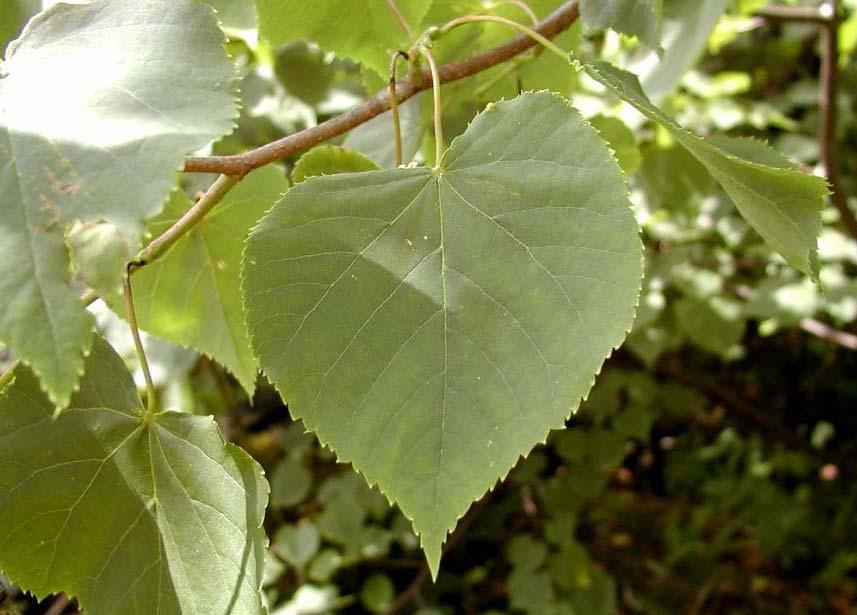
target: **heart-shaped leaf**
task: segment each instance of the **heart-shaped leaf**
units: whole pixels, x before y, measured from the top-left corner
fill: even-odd
[[[540,92],[488,107],[451,146],[438,169],[403,168],[310,178],[292,189],[252,232],[244,255],[243,286],[251,339],[262,366],[291,408],[344,461],[350,461],[413,520],[433,572],[437,571],[443,541],[462,514],[554,427],[559,429],[589,390],[604,359],[621,343],[632,322],[641,280],[641,245],[621,173],[604,142],[563,98]]]
[[[133,380],[120,357],[101,339],[96,337],[81,384],[68,409],[54,420],[54,409],[28,368],[17,367],[13,381],[0,394],[0,569],[14,581],[39,597],[62,591],[76,597],[87,614],[130,613],[258,615],[263,610],[260,595],[266,540],[262,527],[268,487],[260,467],[237,446],[225,444],[212,418],[165,411],[147,420]]]
[[[0,336],[37,375],[50,398],[58,407],[65,406],[77,383],[92,336],[92,322],[70,288],[69,257],[63,234],[75,221],[113,224],[119,241],[137,247],[145,218],[159,212],[185,155],[230,130],[237,109],[231,87],[234,72],[222,46],[223,38],[211,8],[193,0],[97,0],[86,4],[57,4],[32,19],[18,40],[9,45],[6,62],[0,65],[0,286]],[[113,262],[88,253],[87,263]]]

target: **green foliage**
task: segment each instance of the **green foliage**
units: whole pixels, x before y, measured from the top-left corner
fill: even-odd
[[[297,184],[310,177],[336,174],[341,173],[354,173],[364,171],[378,170],[378,166],[363,154],[340,147],[334,146],[321,146],[311,150],[300,158],[292,171],[292,180]]]
[[[662,0],[583,0],[581,4],[581,16],[588,27],[596,30],[610,28],[628,35],[638,37],[641,41],[652,49],[660,48],[662,19]]]
[[[763,238],[793,266],[800,271],[817,275],[816,241],[821,225],[821,210],[828,191],[824,180],[797,171],[789,161],[762,143],[749,140],[736,140],[723,137],[704,139],[684,129],[649,101],[635,76],[603,62],[585,65],[588,73],[646,116],[667,128],[675,139],[703,164],[733,200],[737,208]]]
[[[639,243],[619,170],[596,135],[563,100],[549,94],[531,94],[487,109],[450,148],[438,169],[402,169],[310,179],[293,189],[253,230],[245,256],[244,293],[253,344],[264,369],[298,416],[345,460],[350,461],[413,519],[435,576],[444,539],[466,509],[510,469],[516,459],[563,422],[585,394],[605,357],[621,342],[632,320],[640,276]],[[473,412],[479,412],[483,444],[475,447],[472,435]],[[573,365],[566,357],[569,347],[578,348]]]
[[[144,219],[158,212],[173,183],[172,172],[179,168],[184,155],[228,131],[236,109],[230,91],[232,70],[221,47],[222,36],[209,9],[190,0],[166,3],[101,1],[85,5],[57,5],[34,18],[24,35],[8,48],[0,92],[0,191],[4,196],[4,214],[0,234],[0,335],[35,371],[53,403],[63,407],[76,387],[91,340],[92,323],[70,286],[69,259],[63,236],[65,226],[77,220],[85,223],[108,222],[133,246],[139,241]],[[149,49],[146,63],[138,62],[138,49]],[[183,63],[190,54],[194,64]]]
[[[134,274],[133,281],[134,295],[139,325],[145,331],[180,345],[192,347],[217,360],[233,373],[250,396],[255,388],[257,362],[251,351],[240,298],[240,264],[245,240],[251,228],[277,198],[287,191],[288,185],[282,171],[270,166],[250,174],[234,189],[228,193],[219,207],[176,243],[164,257]],[[174,191],[164,211],[149,223],[149,232],[155,237],[168,229],[187,211],[192,203],[182,191]]]
[[[826,200],[819,159],[818,25],[758,18],[761,0],[581,1],[581,18],[552,40],[589,63],[573,71],[566,55],[536,48],[478,72],[440,87],[443,152],[435,152],[433,101],[429,90],[400,105],[404,166],[394,169],[393,119],[388,111],[342,135],[341,128],[380,109],[370,95],[387,85],[390,54],[425,39],[440,63],[459,62],[506,42],[514,31],[499,23],[468,23],[445,34],[425,30],[464,15],[492,14],[527,24],[558,9],[561,0],[221,1],[44,3],[47,8],[24,27],[42,2],[0,0],[0,48],[21,30],[0,70],[0,337],[0,440],[0,612],[36,612],[32,597],[64,591],[86,612],[312,613],[377,612],[540,614],[851,612],[857,592],[857,519],[853,456],[857,245]],[[836,190],[854,206],[855,127],[854,0],[843,0],[835,164],[844,172]],[[239,156],[261,145],[255,156],[291,151],[263,169],[220,178],[190,216],[185,216],[213,178],[207,174],[176,175],[185,155]],[[129,334],[120,281],[139,253],[132,286],[143,351]],[[144,404],[139,395],[147,365],[154,381]],[[250,454],[271,474],[270,507],[262,473]],[[400,61],[398,78],[415,75]]]
[[[86,372],[68,408],[58,418],[32,373],[24,367],[14,370],[14,380],[0,395],[0,565],[17,583],[38,596],[64,590],[78,597],[82,608],[94,615],[113,612],[142,613],[230,612],[257,615],[261,610],[260,590],[265,541],[261,527],[267,498],[267,486],[261,469],[244,451],[223,442],[212,419],[171,412],[147,416],[134,384],[119,356],[104,342],[97,338],[86,364]]]
[[[259,17],[260,34],[274,45],[281,45],[298,40],[309,40],[338,55],[360,61],[380,75],[388,75],[390,57],[393,52],[409,46],[411,36],[400,26],[386,2],[375,0],[351,0],[345,3],[333,2],[306,2],[302,0],[256,0]],[[402,16],[412,30],[417,33],[430,3],[423,0],[397,0]]]

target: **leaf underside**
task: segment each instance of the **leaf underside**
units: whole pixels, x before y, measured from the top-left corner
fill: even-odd
[[[36,16],[8,50],[0,90],[0,337],[34,370],[55,406],[64,406],[77,384],[92,337],[92,322],[70,287],[69,255],[62,236],[74,221],[112,224],[129,245],[137,246],[145,218],[160,211],[185,154],[201,147],[230,130],[237,109],[230,89],[234,73],[222,46],[223,38],[211,8],[191,0],[152,2],[148,0],[97,0],[88,4],[58,4]]]
[[[13,382],[0,393],[0,569],[23,588],[40,597],[63,591],[78,599],[83,610],[90,615],[117,613],[174,615],[224,613],[258,615],[262,610],[260,591],[266,540],[261,526],[269,490],[261,469],[242,449],[224,442],[212,418],[172,412],[159,413],[148,425],[141,417],[142,403],[123,361],[102,339],[96,338],[80,388],[67,410],[54,420],[52,406],[28,368],[17,367]]]
[[[350,461],[413,520],[433,573],[437,573],[442,543],[463,513],[553,428],[560,428],[588,391],[604,359],[621,343],[632,322],[641,280],[641,245],[620,170],[601,139],[562,98],[540,92],[488,107],[447,150],[439,169],[393,169],[306,179],[278,203],[252,233],[244,256],[244,294],[252,342],[262,367],[298,416],[344,461]]]

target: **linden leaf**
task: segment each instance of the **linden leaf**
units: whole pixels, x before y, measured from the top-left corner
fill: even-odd
[[[400,24],[387,2],[383,0],[316,0],[309,2],[305,0],[256,0],[260,31],[261,35],[274,45],[281,45],[300,40],[311,41],[341,57],[350,58],[363,63],[381,75],[389,73],[390,55],[398,50],[409,48],[431,3],[426,0],[396,0],[396,5],[412,33],[407,33]]]
[[[69,286],[71,278],[68,252],[63,240],[64,230],[74,222],[112,224],[133,247],[138,243],[145,218],[159,212],[185,155],[230,130],[237,107],[230,91],[234,72],[222,46],[223,37],[211,8],[192,0],[157,2],[146,0],[97,0],[87,4],[57,4],[32,18],[19,39],[11,43],[0,73],[0,286],[0,336],[38,376],[51,401],[60,408],[66,404],[79,379],[92,337],[92,321]],[[89,253],[86,262],[113,262]]]
[[[442,543],[463,513],[554,428],[560,428],[588,391],[604,359],[622,342],[632,322],[642,275],[642,249],[620,169],[603,141],[565,100],[543,91],[488,107],[451,146],[438,169],[402,168],[309,178],[292,189],[252,231],[244,256],[243,287],[252,342],[262,367],[297,416],[345,461],[349,461],[412,519],[434,574],[438,570]]]
[[[63,591],[78,599],[83,612],[93,615],[115,613],[177,615],[223,613],[257,615],[263,611],[261,589],[266,540],[262,526],[268,491],[262,470],[242,449],[224,442],[212,418],[164,411],[146,421],[137,389],[121,358],[98,337],[86,362],[86,372],[68,408],[58,418],[31,371],[19,365],[12,381],[0,394],[0,570],[20,586],[40,597]]]

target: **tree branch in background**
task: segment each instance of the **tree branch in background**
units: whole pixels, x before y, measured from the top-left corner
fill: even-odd
[[[351,110],[315,126],[239,155],[188,158],[185,165],[185,172],[212,172],[241,177],[253,170],[274,161],[305,150],[337,136],[341,135],[390,109],[391,105],[390,92],[385,88]],[[447,64],[439,68],[440,83],[448,83],[471,76],[500,64],[529,49],[533,48],[537,43],[527,36],[521,35],[504,44],[465,60]],[[579,17],[578,4],[576,0],[566,2],[533,29],[537,32],[550,39],[569,28]],[[400,103],[431,87],[431,73],[424,69],[418,80],[408,79],[398,82],[396,89]]]
[[[841,173],[837,157],[837,122],[838,118],[837,105],[839,89],[839,52],[838,41],[839,23],[836,0],[824,0],[830,17],[823,27],[822,38],[823,52],[822,56],[820,109],[821,115],[821,124],[819,138],[821,159],[832,191],[832,202],[839,212],[842,223],[852,237],[857,239],[857,218],[849,207],[847,197],[842,188]]]
[[[838,38],[840,19],[837,0],[824,0],[820,8],[804,7],[772,6],[762,8],[756,11],[756,15],[772,21],[804,22],[818,25],[822,33],[821,76],[819,103],[821,117],[819,131],[819,156],[831,189],[831,201],[838,211],[843,225],[852,238],[857,239],[857,218],[849,206],[847,197],[842,189],[841,174],[837,159],[836,133],[838,116],[837,109],[837,102],[839,90],[839,55]]]

